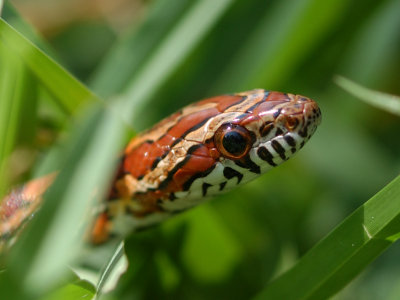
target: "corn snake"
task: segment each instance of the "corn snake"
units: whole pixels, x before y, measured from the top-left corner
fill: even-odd
[[[159,223],[173,215],[196,205],[211,197],[227,191],[253,179],[285,161],[302,148],[315,131],[320,122],[321,112],[316,102],[303,96],[263,90],[259,89],[246,92],[209,98],[187,106],[132,139],[124,150],[107,198],[101,205],[101,212],[96,216],[89,233],[91,242],[96,244],[103,243],[115,235],[120,237],[137,230]],[[15,236],[21,225],[31,218],[40,205],[42,196],[52,183],[56,175],[52,174],[29,182],[5,197],[0,206],[0,245],[7,242]]]

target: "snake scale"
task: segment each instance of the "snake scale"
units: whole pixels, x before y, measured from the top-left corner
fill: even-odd
[[[101,205],[102,210],[95,218],[89,234],[92,243],[97,244],[105,242],[113,236],[125,237],[129,232],[136,231],[161,222],[173,215],[186,210],[202,202],[206,199],[232,189],[249,181],[287,160],[303,147],[315,131],[321,120],[321,112],[315,101],[303,96],[259,89],[240,93],[224,95],[203,100],[189,105],[163,120],[148,130],[134,137],[124,149],[108,196]],[[7,241],[14,236],[16,231],[32,217],[40,206],[42,195],[52,183],[56,175],[52,174],[29,182],[8,194],[3,200],[0,206],[0,240]]]

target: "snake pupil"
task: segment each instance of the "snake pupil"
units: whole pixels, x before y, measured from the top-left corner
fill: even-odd
[[[246,150],[247,146],[247,142],[245,138],[239,133],[235,131],[231,131],[226,133],[223,138],[222,143],[226,151],[234,155],[239,155],[243,153]]]

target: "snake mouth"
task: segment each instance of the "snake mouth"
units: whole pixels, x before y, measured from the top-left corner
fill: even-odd
[[[289,102],[282,108],[278,108],[275,114],[275,119],[272,124],[269,120],[267,124],[272,127],[268,129],[268,134],[262,135],[266,128],[261,128],[261,137],[254,143],[250,153],[251,159],[260,166],[263,172],[282,163],[290,158],[299,151],[312,136],[321,122],[321,112],[317,104],[313,100],[297,95],[292,95],[293,100]]]
[[[301,136],[296,132],[291,132],[289,131],[264,142],[260,142],[257,146],[253,147],[250,152],[250,157],[254,162],[260,166],[262,172],[264,172],[271,168],[279,165],[290,158],[300,150],[304,145],[307,139],[306,139]]]

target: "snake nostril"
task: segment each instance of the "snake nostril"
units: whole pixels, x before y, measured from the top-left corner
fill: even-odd
[[[297,125],[298,127],[299,121],[297,118],[290,116],[289,115],[286,119],[285,126],[288,130],[292,131],[292,130],[296,129]]]

